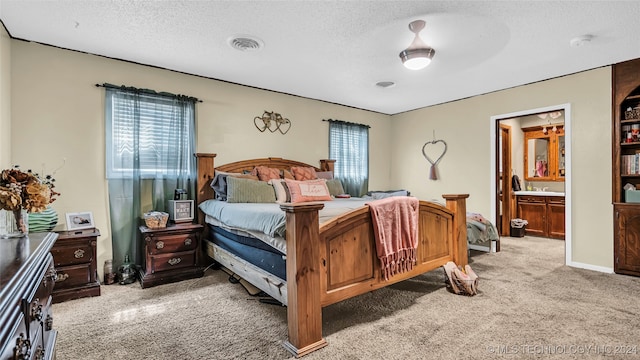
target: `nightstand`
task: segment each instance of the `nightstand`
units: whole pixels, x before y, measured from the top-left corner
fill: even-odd
[[[84,229],[86,230],[66,231],[61,231],[57,232],[58,238],[51,251],[54,261],[57,276],[52,295],[54,304],[68,300],[100,295],[100,282],[97,275],[97,266],[96,251],[97,237],[101,235],[98,229]]]
[[[140,225],[142,251],[144,255],[144,264],[138,269],[141,287],[145,288],[167,283],[203,276],[203,269],[200,265],[200,238],[204,227],[200,224],[185,223],[171,224],[164,228],[152,229]]]

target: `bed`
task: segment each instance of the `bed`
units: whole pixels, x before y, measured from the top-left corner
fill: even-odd
[[[254,258],[243,254],[242,249],[265,243],[263,239],[253,239],[253,231],[232,228],[222,228],[201,210],[205,205],[214,201],[214,191],[210,185],[214,177],[215,171],[237,173],[249,172],[257,166],[279,169],[289,169],[294,166],[311,167],[318,172],[333,172],[334,160],[321,160],[319,167],[296,161],[279,158],[265,158],[234,162],[214,167],[215,154],[197,153],[198,172],[196,202],[199,208],[198,221],[206,226],[204,245],[205,251],[209,257],[287,306],[288,339],[282,343],[297,358],[328,345],[322,335],[322,308],[331,304],[414,277],[418,275],[438,268],[450,261],[460,265],[467,264],[466,194],[443,195],[447,206],[419,200],[417,262],[410,270],[385,279],[376,255],[371,212],[367,206],[358,206],[344,214],[321,222],[321,214],[326,205],[332,201],[276,204],[279,210],[284,213],[285,254],[263,245]],[[286,267],[284,271],[276,269],[282,265]]]
[[[500,252],[500,240],[498,232],[495,225],[479,213],[467,212],[467,216],[466,220],[467,224],[467,229],[468,249],[486,252]]]

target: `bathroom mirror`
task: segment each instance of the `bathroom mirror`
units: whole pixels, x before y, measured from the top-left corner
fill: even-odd
[[[565,181],[565,137],[563,125],[559,124],[554,126],[552,130],[545,131],[539,127],[523,128],[524,136],[524,170],[525,180],[530,181],[556,181],[561,182]]]
[[[526,145],[527,143],[527,178],[536,179],[549,177],[549,138],[533,138],[527,140]]]

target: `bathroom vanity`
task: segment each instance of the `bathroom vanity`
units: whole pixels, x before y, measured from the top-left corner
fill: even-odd
[[[565,239],[565,194],[562,192],[540,191],[515,191],[517,207],[517,217],[528,221],[525,235],[561,239]]]

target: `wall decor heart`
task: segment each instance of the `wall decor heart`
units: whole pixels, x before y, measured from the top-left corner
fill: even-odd
[[[279,123],[278,129],[283,135],[287,133],[291,127],[291,121],[285,118],[281,123]]]
[[[437,165],[441,160],[447,151],[447,143],[443,140],[433,140],[425,143],[422,148],[422,153],[425,158],[431,165],[429,179],[434,180],[438,179],[436,168]],[[436,148],[433,150],[429,150],[430,153],[440,154],[435,161],[431,159],[425,150],[430,144],[430,148]],[[442,149],[438,151],[438,147],[442,147]],[[441,143],[443,145],[437,145]],[[434,158],[436,157],[432,155]]]
[[[259,116],[254,117],[254,124],[257,129],[261,132],[265,132],[267,129],[271,132],[279,131],[283,135],[287,133],[291,127],[291,122],[289,119],[282,117],[282,115],[278,113],[273,112],[269,112],[265,110],[265,111],[261,117]]]

